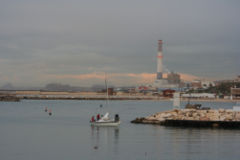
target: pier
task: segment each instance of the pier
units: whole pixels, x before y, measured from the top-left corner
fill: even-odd
[[[175,109],[173,110],[156,113],[152,115],[147,117],[137,118],[135,120],[131,121],[132,123],[147,124],[151,124],[167,126],[188,127],[193,127],[204,128],[208,127],[213,128],[223,128],[240,129],[240,112],[238,111],[234,111],[230,109],[220,109],[216,110],[212,109],[207,110],[189,109]]]

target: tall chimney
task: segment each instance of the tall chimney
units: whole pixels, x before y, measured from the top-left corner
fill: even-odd
[[[163,44],[162,40],[158,40],[158,47],[157,62],[157,80],[159,80],[163,78],[163,68],[162,61],[163,57],[162,50],[162,44]]]

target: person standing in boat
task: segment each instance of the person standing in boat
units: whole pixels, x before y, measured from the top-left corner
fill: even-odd
[[[95,120],[94,116],[92,116],[91,121],[91,122],[95,122]]]
[[[120,118],[118,114],[115,114],[114,122],[115,120],[115,122],[119,122],[120,120]]]
[[[97,120],[100,120],[100,114],[97,114]]]

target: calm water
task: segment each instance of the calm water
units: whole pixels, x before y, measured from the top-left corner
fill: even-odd
[[[228,159],[230,160],[239,159],[240,155],[240,130],[187,129],[148,125],[141,125],[131,124],[130,121],[137,117],[149,115],[161,111],[171,109],[172,102],[142,101],[109,101],[109,107],[103,107],[102,111],[106,110],[112,112],[119,113],[122,123],[119,127],[107,127],[99,128],[89,126],[89,120],[92,115],[100,112],[99,104],[105,104],[105,101],[29,101],[15,102],[0,102],[0,160],[77,160],[81,159],[88,160],[125,160],[127,159],[136,160],[203,160],[207,159],[211,160]],[[203,106],[215,108],[231,108],[235,103],[208,103],[204,102]],[[45,106],[51,108],[53,112],[53,116],[49,116],[44,111]]]

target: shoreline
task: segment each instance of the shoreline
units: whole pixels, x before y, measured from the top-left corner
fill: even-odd
[[[136,100],[143,101],[141,100],[158,101],[173,101],[173,99],[171,98],[162,97],[150,96],[110,96],[107,98],[106,96],[98,95],[94,95],[88,96],[90,95],[73,96],[67,95],[63,96],[57,95],[59,96],[53,95],[47,95],[41,96],[43,95],[38,95],[22,96],[18,95],[17,97],[21,99],[41,100],[107,100],[107,99],[111,101],[118,100]],[[222,102],[235,103],[240,101],[240,99],[232,99],[234,100],[228,99],[218,99],[196,98],[192,98],[189,100],[185,98],[181,98],[181,102],[186,102],[190,101],[191,104],[191,101],[198,102]]]
[[[107,100],[107,98],[103,97],[95,96],[97,97],[91,96],[92,97],[87,96],[77,97],[64,97],[58,96],[58,97],[34,96],[21,96],[17,95],[19,96],[14,96],[13,99],[26,100]],[[147,101],[168,101],[172,102],[172,98],[168,98],[144,97],[139,96],[135,97],[125,97],[120,96],[116,97],[109,97],[108,100],[113,101],[117,100],[126,101],[130,100]],[[200,102],[198,103],[205,102],[215,102],[232,103],[236,103],[240,101],[240,99],[232,99],[234,100],[226,99],[206,99],[192,98],[190,101],[190,103],[194,101],[195,102]],[[189,101],[185,99],[181,99],[181,102],[187,102]],[[6,101],[10,101],[12,100],[8,98]],[[4,101],[6,100],[4,99],[0,99],[0,101]]]
[[[37,100],[106,100],[107,98],[106,93],[100,92],[63,92],[43,91],[12,91],[10,92],[5,92],[1,93],[2,101],[4,101],[4,99],[8,100],[15,99],[26,100],[24,99]],[[125,93],[127,94],[114,95],[110,95],[108,96],[108,100],[141,100],[160,101],[172,101],[172,98],[149,95],[138,94],[131,94]],[[191,101],[198,102],[230,102],[235,103],[240,101],[240,97],[239,99],[229,99],[209,98],[181,98],[182,103],[183,102]]]

